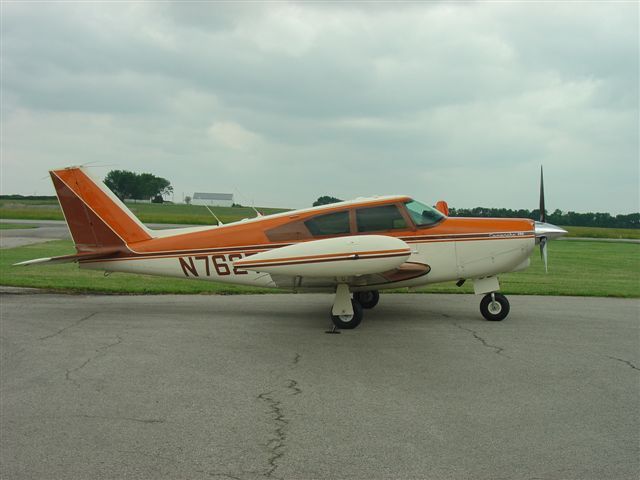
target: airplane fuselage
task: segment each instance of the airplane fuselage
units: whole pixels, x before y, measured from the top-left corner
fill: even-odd
[[[526,268],[535,245],[535,234],[533,222],[528,220],[446,218],[435,227],[377,233],[401,239],[411,247],[411,254],[407,263],[429,265],[428,273],[411,278],[376,283],[376,289],[411,287],[442,282],[487,277]],[[255,230],[262,229],[260,223],[274,220],[270,216],[237,225],[233,224],[185,234],[179,243],[195,243],[198,248],[184,249],[173,249],[170,245],[154,246],[153,251],[149,251],[149,245],[140,245],[138,250],[130,244],[131,253],[118,258],[106,260],[90,260],[81,262],[81,267],[108,271],[155,275],[238,284],[256,287],[314,291],[330,290],[335,288],[335,279],[318,277],[297,279],[295,275],[288,278],[263,272],[250,271],[233,265],[237,261],[258,253],[291,245],[299,242],[274,242],[254,243],[230,242],[226,245],[220,245],[218,240],[238,238],[235,230],[245,230],[250,224]],[[367,290],[371,285],[365,284],[360,286],[353,285],[352,291]],[[211,236],[211,246],[207,247],[202,239]],[[288,212],[289,217],[295,216],[297,212]],[[177,237],[171,237],[174,242],[178,243]]]

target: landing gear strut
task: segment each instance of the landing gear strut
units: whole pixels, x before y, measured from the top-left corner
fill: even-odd
[[[374,290],[370,290],[372,291],[368,291],[358,292],[354,293],[354,299],[365,309],[372,309],[378,304],[380,296],[378,291]]]
[[[480,304],[480,310],[485,319],[491,321],[500,321],[507,317],[510,310],[510,306],[506,297],[499,293],[495,292],[493,293],[489,293],[484,296]]]

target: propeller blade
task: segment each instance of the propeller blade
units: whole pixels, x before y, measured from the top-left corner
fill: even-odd
[[[545,273],[548,273],[548,267],[547,246],[547,238],[543,236],[540,240],[540,250],[541,258],[544,264],[545,269]]]
[[[543,172],[543,168],[541,164],[540,185],[540,198],[539,202],[540,218],[540,222],[546,223],[546,219],[545,202],[544,193]]]

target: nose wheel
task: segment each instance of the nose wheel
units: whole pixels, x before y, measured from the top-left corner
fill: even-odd
[[[485,319],[491,321],[500,321],[507,317],[510,310],[509,302],[505,296],[499,293],[495,292],[494,293],[490,293],[484,296],[480,304],[480,311]]]
[[[361,323],[363,316],[363,309],[361,305],[357,300],[352,298],[347,284],[338,284],[336,290],[336,294],[331,313],[331,317],[334,327],[333,334],[336,329],[351,329],[355,328]]]
[[[363,309],[359,302],[355,300],[351,300],[353,312],[352,314],[348,314],[330,315],[334,326],[338,329],[353,329],[357,327],[361,322],[363,317]]]

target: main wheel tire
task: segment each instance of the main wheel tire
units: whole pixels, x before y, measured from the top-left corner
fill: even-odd
[[[372,309],[378,304],[380,296],[378,291],[372,290],[370,291],[356,292],[354,295],[354,299],[365,309]]]
[[[480,311],[485,319],[491,321],[500,321],[507,317],[510,310],[509,302],[505,296],[499,293],[494,293],[492,299],[492,294],[485,295],[480,304]]]
[[[363,309],[359,302],[352,299],[353,315],[331,315],[332,321],[336,328],[343,329],[353,329],[357,327],[361,322],[363,317]]]

